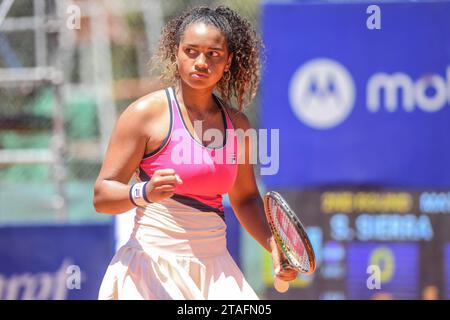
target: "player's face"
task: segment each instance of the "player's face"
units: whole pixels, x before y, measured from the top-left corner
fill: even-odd
[[[215,27],[201,22],[190,25],[186,30],[180,40],[177,55],[178,70],[182,81],[183,81],[191,87],[197,89],[212,88],[221,78],[225,70],[229,67],[231,60],[225,36]]]

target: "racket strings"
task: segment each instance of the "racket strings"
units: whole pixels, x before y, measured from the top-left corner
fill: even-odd
[[[271,200],[270,204],[272,215],[272,220],[274,223],[282,244],[282,248],[284,252],[293,263],[295,267],[297,267],[305,271],[308,271],[310,267],[310,263],[309,258],[307,252],[304,247],[303,243],[294,225],[286,213],[283,213],[281,208],[277,204],[275,201]]]

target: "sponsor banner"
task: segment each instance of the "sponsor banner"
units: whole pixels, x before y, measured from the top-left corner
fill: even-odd
[[[286,188],[345,184],[393,187],[450,187],[450,138],[450,55],[448,49],[450,45],[450,2],[434,2],[429,3],[379,3],[380,29],[369,29],[367,22],[371,15],[367,13],[368,4],[276,4],[268,3],[263,6],[263,35],[266,48],[267,61],[263,76],[262,97],[262,127],[272,130],[279,129],[279,172],[262,176],[269,188]]]
[[[96,299],[103,276],[114,252],[113,230],[112,225],[68,225],[66,226],[44,226],[6,227],[0,228],[0,299],[11,300],[55,300],[78,299]]]

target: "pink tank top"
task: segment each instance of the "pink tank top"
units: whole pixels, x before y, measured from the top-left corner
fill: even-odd
[[[213,148],[205,146],[191,135],[186,126],[173,87],[165,88],[169,105],[170,115],[170,127],[168,135],[160,147],[152,153],[145,155],[139,166],[138,174],[141,181],[148,181],[157,169],[173,168],[182,180],[184,184],[177,184],[172,199],[201,211],[214,211],[223,217],[224,209],[222,203],[222,195],[228,192],[233,185],[237,174],[237,157],[238,147],[237,138],[232,123],[226,110],[219,99],[214,96],[216,103],[220,106],[225,129],[225,137],[215,137],[223,140],[222,146],[218,148]]]

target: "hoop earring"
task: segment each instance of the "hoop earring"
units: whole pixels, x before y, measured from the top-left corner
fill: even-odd
[[[231,72],[228,70],[226,70],[223,75],[222,79],[226,82],[228,82],[231,78]]]

